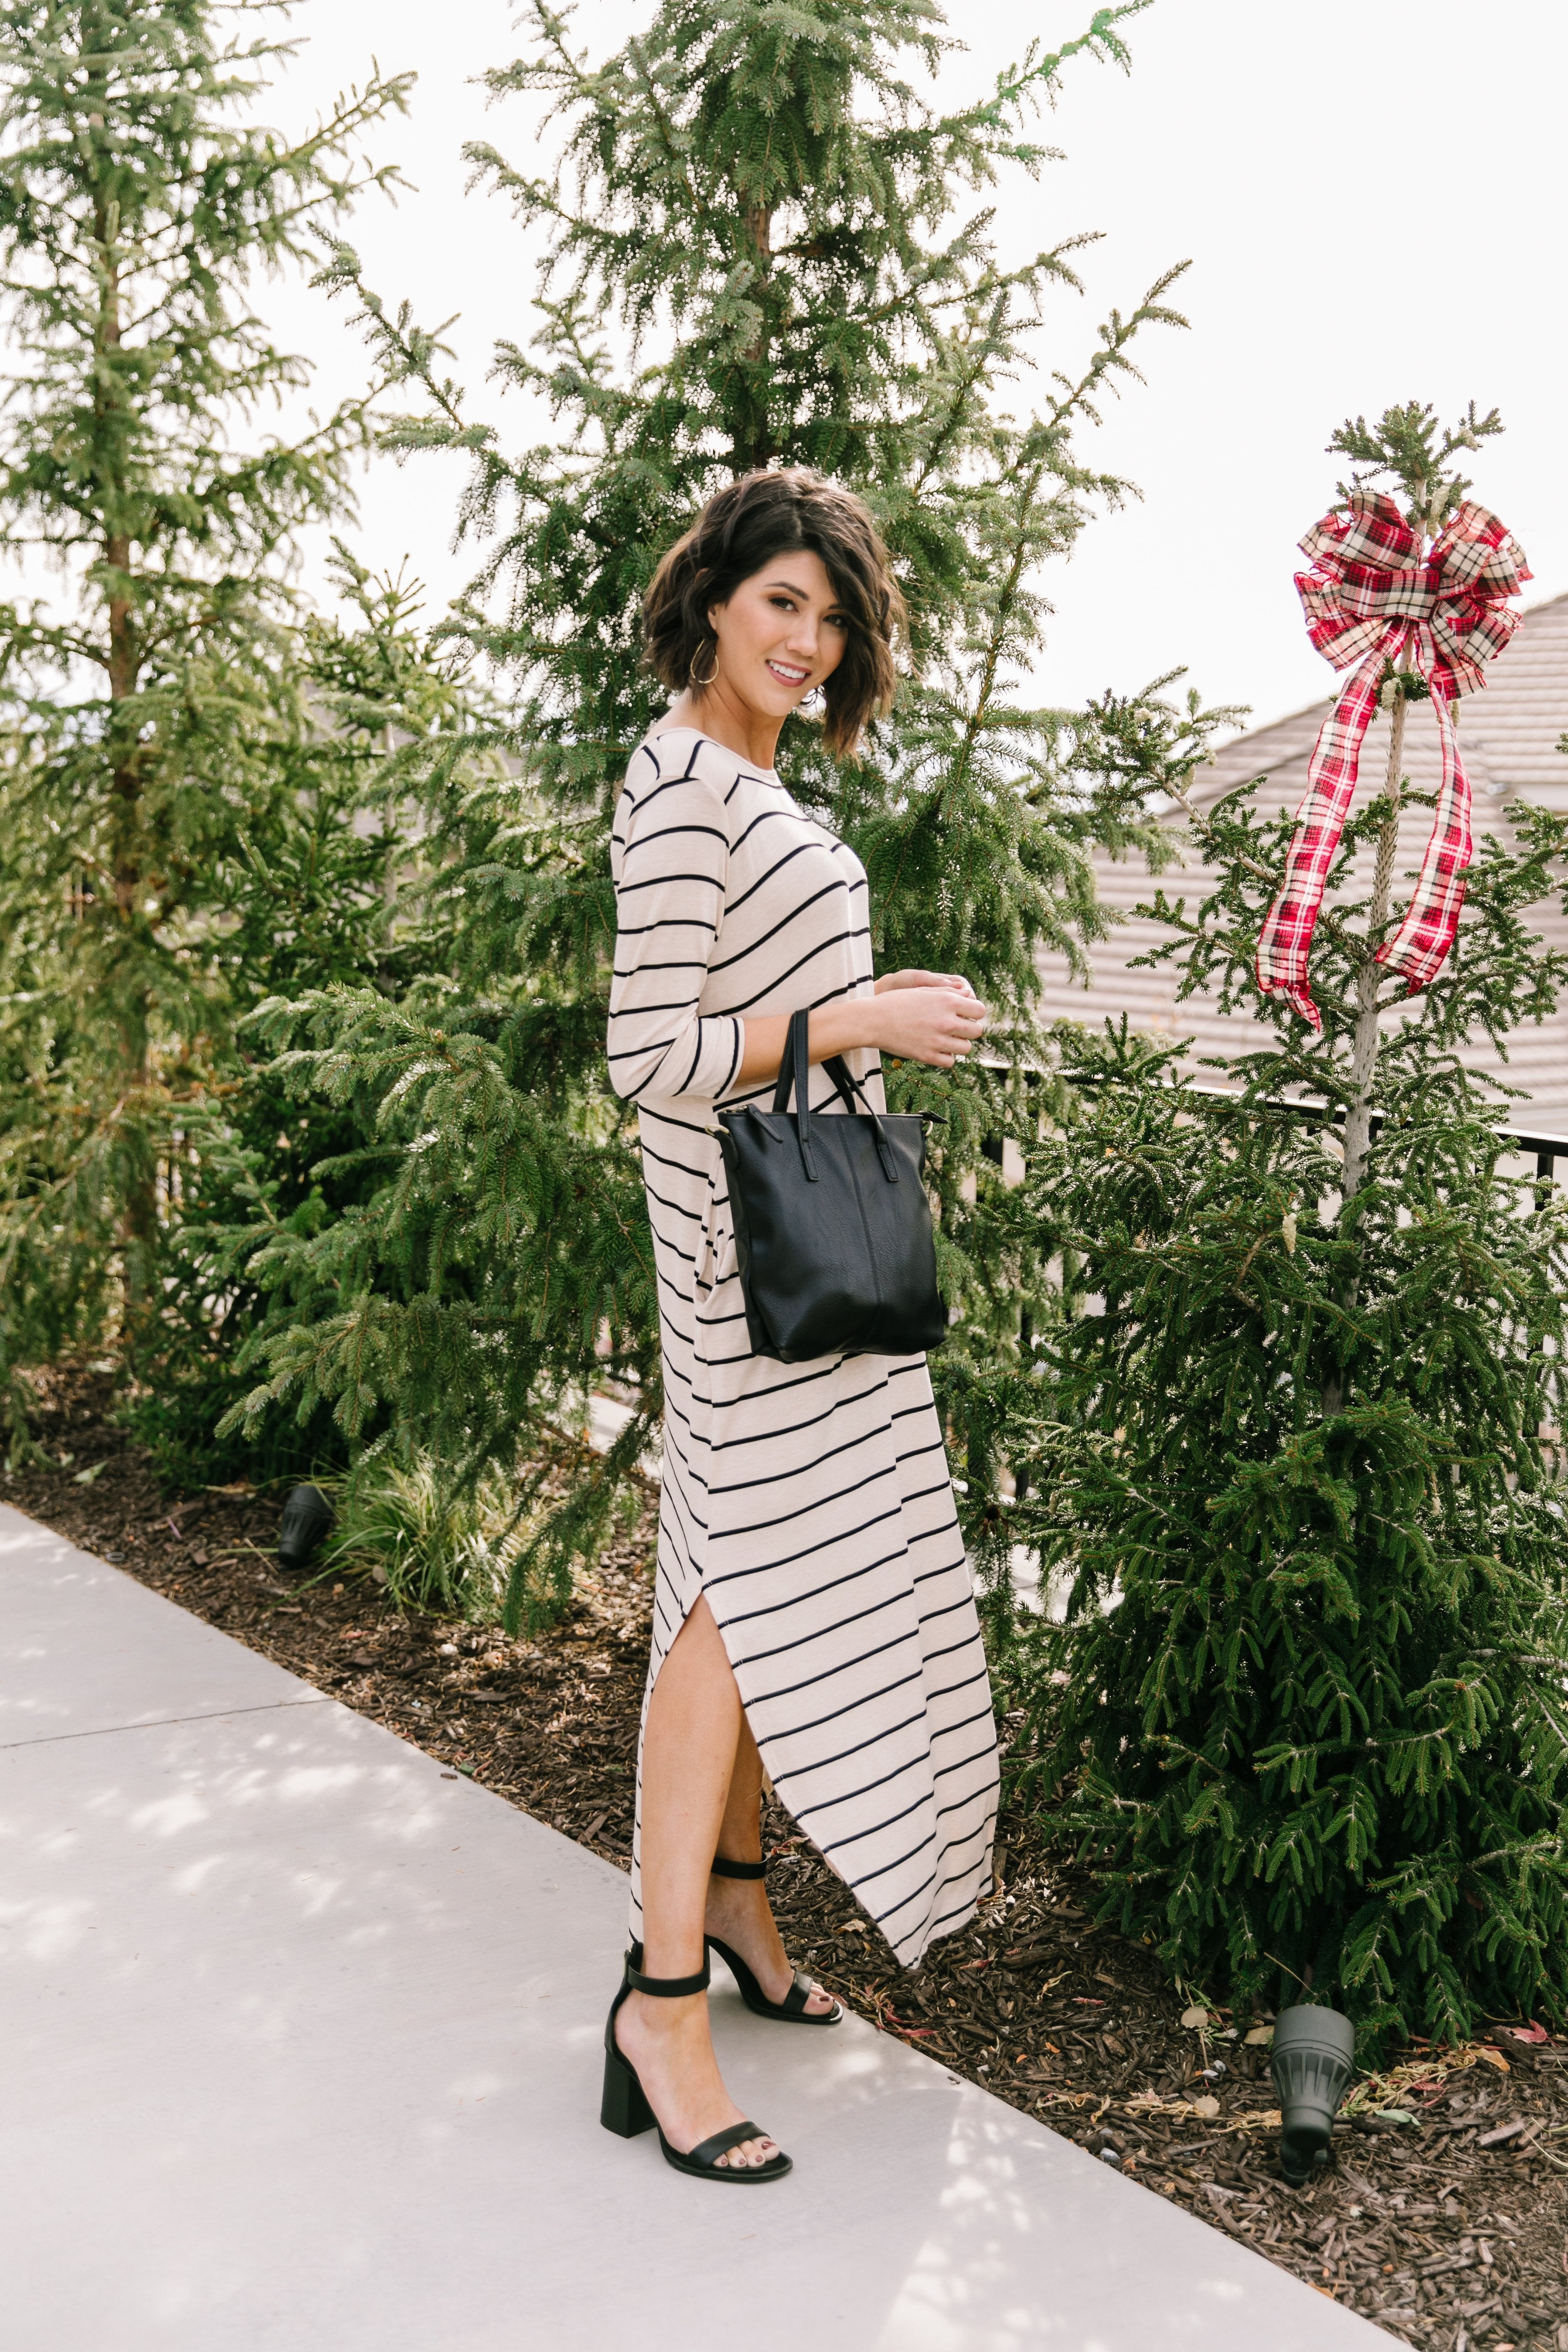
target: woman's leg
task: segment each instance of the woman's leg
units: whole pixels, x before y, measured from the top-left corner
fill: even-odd
[[[703,1927],[710,1864],[718,1846],[743,1715],[731,1668],[705,1598],[700,1598],[662,1664],[650,1700],[642,1748],[640,1851],[645,1974],[679,1978],[700,1971],[704,1955]],[[616,2015],[616,2040],[637,2072],[668,2140],[682,2154],[716,2132],[745,2119],[724,2089],[712,2048],[705,1994],[672,2000],[632,1993]],[[746,2141],[718,2162],[731,2168],[763,2164],[777,2151],[771,2138]]]
[[[738,1881],[714,1876],[707,1885],[705,1919],[708,1931],[733,1948],[752,1969],[768,2000],[783,2000],[794,1981],[794,1974],[769,1906],[765,1885],[762,1881]],[[715,1851],[731,1861],[756,1861],[762,1858],[761,1831],[762,1761],[753,1735],[742,1712],[729,1790]],[[807,2013],[825,2014],[835,2006],[832,1997],[816,1989],[807,2001]]]

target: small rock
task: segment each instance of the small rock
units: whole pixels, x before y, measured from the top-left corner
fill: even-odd
[[[1220,2112],[1219,2101],[1212,2095],[1205,2095],[1192,2102],[1192,2114],[1208,2120],[1217,2117]]]
[[[1180,2024],[1184,2030],[1202,2030],[1208,2022],[1209,2013],[1205,2006],[1191,2006],[1181,2014]]]
[[[1244,2038],[1245,2046],[1268,2046],[1272,2042],[1274,2029],[1270,2025],[1259,2025],[1247,2032]]]

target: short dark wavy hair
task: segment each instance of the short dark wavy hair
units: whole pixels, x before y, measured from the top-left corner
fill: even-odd
[[[707,614],[780,554],[806,549],[821,558],[848,625],[842,658],[824,687],[826,743],[837,753],[853,758],[870,716],[889,709],[896,682],[892,642],[906,627],[905,609],[886,548],[862,500],[808,468],[754,470],[719,491],[660,562],[643,602],[643,629],[647,664],[668,688],[701,698],[700,672],[712,668],[706,649],[716,646]]]

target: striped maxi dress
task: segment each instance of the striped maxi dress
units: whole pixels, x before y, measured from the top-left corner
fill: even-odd
[[[690,728],[653,733],[634,752],[615,818],[611,854],[619,928],[606,1048],[613,1085],[637,1104],[658,1282],[666,1393],[662,1488],[649,1690],[689,1610],[706,1593],[773,1787],[799,1825],[853,1890],[904,1966],[970,1917],[989,1880],[998,1779],[992,1695],[926,1359],[847,1356],[784,1366],[750,1352],[715,1108],[771,1097],[773,1087],[737,1089],[746,1020],[872,992],[867,876],[852,851],[797,806],[775,773],[755,769]],[[884,1107],[877,1055],[868,1049],[848,1058],[879,1108]],[[813,1069],[812,1109],[843,1113],[830,1079]],[[640,1801],[632,1869],[632,1934],[640,1939]]]

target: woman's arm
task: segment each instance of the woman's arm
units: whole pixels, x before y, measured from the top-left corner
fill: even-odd
[[[649,772],[627,785],[617,817],[624,837],[617,887],[617,936],[606,1045],[609,1076],[618,1094],[629,1099],[713,1098],[731,1090],[742,1055],[742,1023],[737,1015],[702,1016],[699,1008],[709,960],[723,911],[729,851],[726,814],[721,799],[700,772],[659,780],[657,756],[644,747]]]
[[[809,1051],[813,1064],[858,1047],[868,1047],[945,1069],[967,1054],[987,1026],[986,1010],[965,982],[952,976],[901,971],[879,982],[873,996],[847,999],[816,1008],[810,1015]],[[735,1083],[740,1087],[759,1085],[777,1076],[787,1042],[791,1015],[749,1017],[744,1024],[744,1045]]]

